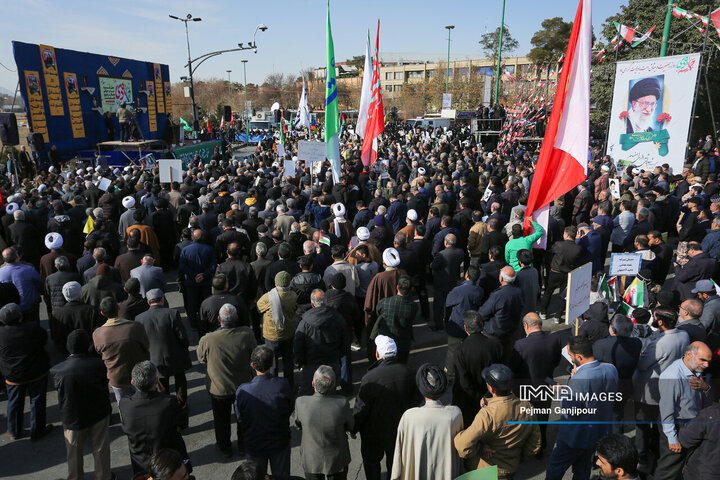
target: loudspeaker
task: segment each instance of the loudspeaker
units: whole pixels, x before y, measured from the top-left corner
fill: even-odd
[[[40,133],[35,132],[29,134],[27,138],[28,143],[34,152],[40,152],[45,150],[45,145],[43,135]]]
[[[226,105],[224,107],[224,111],[223,115],[225,123],[226,122],[231,122],[232,120],[232,110],[230,106]]]
[[[19,144],[19,135],[16,115],[13,113],[0,113],[0,139],[3,145],[14,146]]]

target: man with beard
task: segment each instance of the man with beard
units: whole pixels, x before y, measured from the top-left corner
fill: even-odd
[[[629,112],[626,121],[626,133],[650,132],[654,130],[653,126],[655,119],[654,115],[658,100],[661,95],[661,89],[659,81],[655,78],[644,78],[634,84],[629,93],[629,100],[632,106]]]
[[[601,479],[636,480],[640,478],[638,472],[638,455],[637,451],[629,438],[621,434],[612,434],[604,437],[599,440],[596,446],[596,455],[597,459],[595,463],[600,469]]]
[[[679,428],[696,418],[705,403],[710,403],[708,392],[710,387],[702,376],[702,372],[708,367],[712,357],[712,352],[704,342],[693,342],[686,349],[683,358],[676,360],[662,372],[659,378],[661,434],[659,442],[660,446],[660,455],[655,472],[654,479],[659,480],[668,480],[678,478],[683,468],[687,454],[682,447],[678,436]]]

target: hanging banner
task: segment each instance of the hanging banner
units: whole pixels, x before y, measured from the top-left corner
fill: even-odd
[[[155,63],[153,66],[154,72],[155,90],[155,94],[157,106],[157,113],[164,114],[165,112],[165,104],[163,92],[163,84],[160,64]]]
[[[172,113],[172,106],[171,87],[171,83],[167,80],[164,84],[165,109],[165,111],[167,115],[171,115]]]
[[[607,153],[618,166],[632,165],[645,170],[651,170],[655,167],[667,163],[676,174],[682,171],[697,78],[702,54],[690,54],[621,62],[617,63],[608,141]]]
[[[49,111],[51,116],[64,116],[64,110],[61,89],[59,79],[56,55],[53,47],[44,45],[39,45],[39,49],[40,53],[45,82],[45,86],[48,102]]]
[[[79,88],[76,74],[74,73],[64,72],[63,75],[70,119],[73,138],[85,138],[85,133],[79,93]]]
[[[28,94],[28,106],[30,117],[31,131],[37,133],[42,133],[45,143],[49,143],[49,138],[43,98],[40,83],[39,71],[31,71],[25,70],[25,81]]]
[[[147,96],[146,94],[147,102],[147,110],[149,129],[150,132],[156,132],[157,130],[156,109],[156,105],[154,91],[154,82],[150,81],[146,81],[146,86]]]
[[[128,105],[133,105],[133,96],[132,79],[98,76],[98,81],[100,88],[100,93],[101,106],[104,112],[108,112],[115,113],[120,104],[124,102]]]

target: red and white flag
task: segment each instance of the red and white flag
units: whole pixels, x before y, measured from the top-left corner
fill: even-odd
[[[381,88],[380,84],[379,67],[379,19],[378,21],[376,37],[375,55],[373,59],[372,74],[372,95],[370,101],[368,121],[366,126],[361,153],[361,158],[364,165],[371,165],[377,160],[378,148],[378,143],[377,139],[380,134],[384,132],[384,113]]]
[[[526,231],[531,230],[531,221],[535,220],[546,226],[549,204],[575,187],[587,178],[590,107],[590,76],[592,52],[592,29],[591,12],[592,0],[580,0],[565,56],[564,67],[560,76],[545,136],[541,148],[529,194],[524,225]],[[544,240],[539,247],[544,248]]]
[[[512,83],[514,83],[514,78],[507,70],[503,70],[503,73],[508,80]]]
[[[713,24],[717,31],[719,38],[720,36],[720,7],[710,13],[710,18]]]

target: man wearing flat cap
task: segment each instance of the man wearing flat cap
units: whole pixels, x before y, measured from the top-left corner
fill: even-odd
[[[512,478],[521,462],[540,452],[541,440],[539,425],[525,423],[512,425],[507,422],[525,422],[534,421],[530,402],[520,401],[512,391],[513,372],[505,364],[494,364],[482,370],[482,376],[492,397],[483,399],[481,403],[483,406],[475,417],[471,425],[454,437],[454,444],[460,456],[464,458],[469,469],[478,469],[498,465],[498,478]]]
[[[631,109],[626,120],[626,133],[650,132],[654,130],[653,126],[655,119],[654,115],[658,100],[661,96],[661,89],[659,81],[655,78],[644,78],[634,84],[629,93],[629,100],[631,104]]]
[[[463,428],[462,412],[455,406],[444,406],[440,400],[447,387],[447,378],[442,368],[434,364],[424,364],[418,370],[416,376],[416,384],[425,401],[424,406],[410,409],[403,414],[399,424],[395,447],[391,478],[393,480],[450,479],[455,478],[460,474],[461,462],[453,445],[453,439]]]

